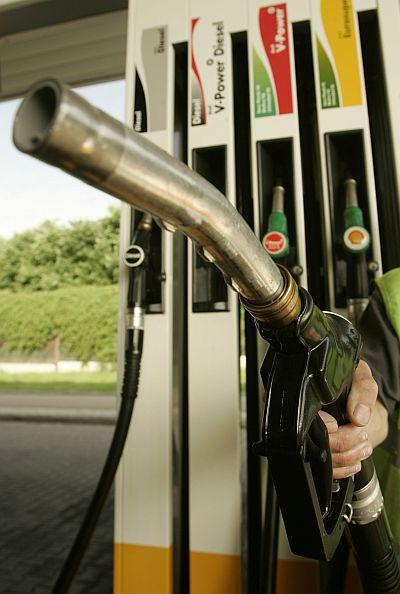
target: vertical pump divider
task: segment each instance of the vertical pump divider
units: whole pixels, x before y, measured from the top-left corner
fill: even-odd
[[[391,62],[395,62],[398,50],[398,32],[400,28],[400,12],[398,3],[391,0],[387,2],[379,2],[378,11],[370,11],[359,14],[359,26],[365,76],[366,90],[377,195],[380,197],[377,203],[381,241],[383,271],[387,271],[400,265],[400,243],[394,239],[400,237],[399,173],[396,169],[396,158],[395,151],[399,136],[395,121],[400,115],[397,98],[399,90],[394,88],[398,85],[397,77],[390,77],[388,70],[392,67]],[[394,52],[391,58],[386,52],[386,61],[382,55],[385,50]],[[393,47],[393,34],[396,30],[396,46]],[[398,164],[400,153],[400,148],[397,146]],[[397,109],[397,114],[392,112]]]
[[[190,579],[190,594],[219,594],[226,591],[239,594],[242,585],[241,568],[240,416],[239,367],[239,309],[237,297],[225,284],[221,274],[208,263],[201,260],[189,245],[189,308],[188,315],[189,393]],[[188,156],[190,165],[222,191],[228,201],[234,205],[236,200],[235,175],[235,130],[233,102],[232,32],[245,29],[245,0],[233,3],[229,0],[188,0],[190,23]],[[210,254],[201,252],[202,256],[211,261]]]
[[[326,275],[324,273],[328,256],[326,252],[326,244],[324,236],[321,171],[321,160],[319,146],[316,99],[314,81],[314,69],[312,55],[312,45],[310,25],[309,21],[302,21],[293,24],[294,47],[296,71],[297,94],[299,115],[299,126],[302,162],[302,171],[304,202],[304,217],[307,260],[308,264],[307,271],[308,288],[316,303],[323,309],[328,309],[328,291]]]
[[[187,334],[188,330],[187,269],[187,240],[182,234],[176,233],[173,237],[173,303],[172,307],[173,325],[172,383],[173,387],[173,488],[174,495],[173,502],[173,594],[188,594],[190,579],[189,556],[189,471],[188,448],[189,439],[188,432],[188,353]],[[174,120],[174,156],[187,163],[187,138],[188,126],[187,95],[188,46],[187,41],[174,45],[175,59]]]
[[[253,453],[252,446],[259,438],[261,407],[259,392],[259,375],[257,349],[257,333],[253,318],[243,307],[240,312],[240,350],[241,398],[242,427],[242,559],[244,592],[258,592],[259,582],[259,565],[261,546],[261,527],[262,523],[261,504],[262,496],[260,470],[260,458]],[[254,207],[252,196],[250,149],[251,144],[250,129],[250,109],[247,35],[245,31],[232,34],[233,84],[234,88],[235,154],[236,190],[236,204],[239,211],[251,228],[254,229]],[[241,364],[245,357],[245,365]]]

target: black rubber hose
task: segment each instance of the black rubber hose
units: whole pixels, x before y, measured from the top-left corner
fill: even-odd
[[[384,512],[375,521],[370,524],[363,526],[352,526],[351,531],[351,535],[355,552],[355,556],[363,587],[364,594],[399,594],[400,590],[400,574],[399,567],[394,549],[391,540],[390,534]]]
[[[66,594],[78,569],[94,531],[113,482],[125,444],[131,420],[135,400],[137,396],[139,381],[142,350],[142,330],[137,330],[141,335],[133,342],[137,348],[126,350],[124,375],[121,396],[121,405],[112,440],[102,472],[90,504],[73,545],[56,582],[52,590],[52,594]]]
[[[384,507],[381,512],[374,520],[367,524],[350,524],[349,529],[356,560],[363,588],[364,594],[400,594],[400,571],[393,545],[393,540]],[[362,462],[362,469],[355,477],[355,488],[357,492],[370,482],[374,475],[374,465],[371,457]]]

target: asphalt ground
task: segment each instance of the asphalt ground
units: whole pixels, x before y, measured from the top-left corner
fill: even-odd
[[[78,529],[97,481],[112,436],[113,425],[104,423],[81,423],[78,418],[73,422],[52,421],[38,422],[31,417],[25,422],[21,416],[19,421],[7,420],[0,421],[0,594],[49,594]],[[69,594],[112,594],[113,546],[113,495],[111,492],[89,548]]]

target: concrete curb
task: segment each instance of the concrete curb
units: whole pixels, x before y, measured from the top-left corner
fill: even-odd
[[[67,409],[59,408],[55,409],[19,407],[0,407],[0,421],[42,422],[55,423],[86,424],[111,425],[116,423],[117,413],[113,410],[74,409],[69,408]]]

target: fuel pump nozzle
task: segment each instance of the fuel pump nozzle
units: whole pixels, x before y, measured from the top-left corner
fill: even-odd
[[[200,176],[141,136],[92,106],[61,83],[51,80],[34,85],[18,111],[14,127],[14,142],[20,150],[61,168],[84,181],[164,221],[166,228],[179,230],[201,246],[204,256],[218,266],[227,282],[239,295],[243,304],[255,318],[261,334],[271,345],[262,371],[266,390],[266,405],[259,453],[268,455],[290,544],[295,553],[316,558],[330,559],[341,536],[345,523],[351,520],[353,479],[343,479],[339,493],[332,494],[332,466],[327,431],[317,412],[330,404],[339,422],[345,422],[346,401],[360,353],[361,341],[357,332],[347,320],[335,314],[321,312],[307,292],[299,287],[286,269],[277,267],[238,212],[219,191]]]

